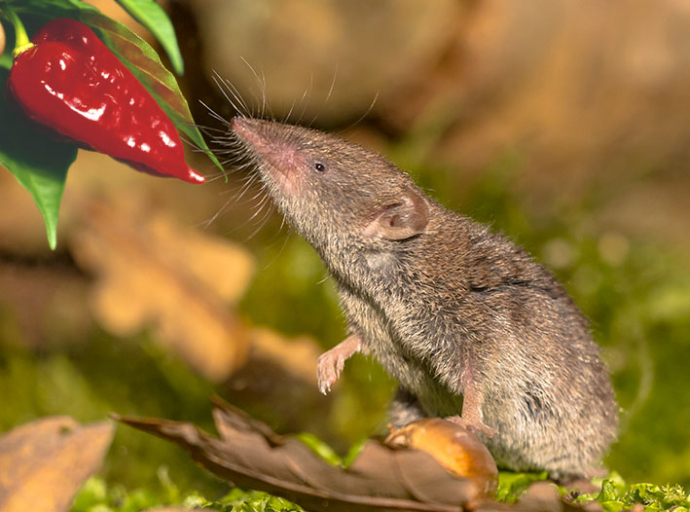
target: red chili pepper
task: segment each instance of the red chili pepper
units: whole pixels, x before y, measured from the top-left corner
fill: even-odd
[[[89,27],[73,19],[54,19],[34,34],[33,45],[16,56],[7,83],[8,90],[28,117],[84,148],[106,154],[139,170],[153,175],[174,177],[192,183],[203,183],[205,178],[186,165],[183,147],[174,125],[154,99],[137,79],[101,41]]]

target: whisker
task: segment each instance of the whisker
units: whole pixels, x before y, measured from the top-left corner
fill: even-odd
[[[259,162],[255,157],[249,157],[243,142],[230,129],[231,121],[202,101],[211,118],[220,123],[222,128],[205,127],[201,128],[213,146],[213,153],[221,162],[223,166],[228,166],[231,173],[242,175],[242,180],[233,188],[231,197],[225,201],[212,216],[204,221],[203,225],[207,228],[234,206],[250,205],[251,215],[233,227],[232,231],[243,229],[248,226],[253,226],[247,240],[253,238],[267,225],[276,209],[276,205],[267,192],[267,186],[256,169]],[[268,113],[273,117],[268,97],[266,79],[264,72],[259,73],[246,59],[240,58],[249,69],[258,83],[262,101],[253,93],[254,101],[247,102],[231,82],[222,78],[219,73],[214,71],[213,82],[219,88],[222,95],[238,116],[251,117],[257,112],[263,117]],[[281,217],[280,232],[285,224],[285,219]],[[306,90],[303,99],[310,93]]]
[[[218,121],[225,126],[229,126],[230,122],[223,116],[222,116],[202,100],[200,100],[200,104],[207,109],[210,116]],[[234,104],[232,108],[235,108]]]
[[[342,132],[341,133],[351,129],[356,126],[360,123],[370,114],[374,107],[379,97],[379,93],[377,92],[372,101],[369,107],[356,121],[352,123],[347,127],[339,131]]]
[[[310,75],[310,79],[309,86],[305,90],[300,99],[300,101],[302,104],[302,110],[296,124],[300,124],[306,112],[308,105],[307,97],[310,95],[313,88],[314,80],[313,71]]]
[[[296,100],[293,100],[293,101],[289,110],[282,122],[284,123],[288,123],[296,104]]]
[[[267,88],[265,75],[262,69],[262,76],[261,78],[255,69],[244,57],[240,57],[244,64],[247,66],[254,76],[260,88],[261,94],[262,92],[259,114],[261,118],[264,118],[266,111],[267,105],[270,112],[270,105],[268,105],[267,96]]]
[[[251,239],[262,230],[275,209],[275,205],[272,201],[266,202],[269,206],[264,216],[260,221],[256,229],[249,235],[248,239]],[[263,205],[262,208],[263,210]]]
[[[338,65],[336,65],[330,87],[325,99],[324,100],[316,113],[310,122],[307,126],[312,127],[314,123],[315,123],[317,119],[323,112],[334,91],[335,86],[338,72]]]
[[[243,105],[240,103],[238,95],[233,94],[233,89],[231,89],[231,84],[222,79],[218,72],[214,70],[212,79],[214,83],[217,87],[225,99],[233,108],[236,112],[241,113],[245,110],[242,109]],[[223,119],[223,123],[227,123],[227,120]]]
[[[290,238],[289,236],[284,236],[282,240],[282,244],[280,248],[271,260],[267,262],[264,268],[264,271],[269,269],[273,265],[276,263],[284,251]],[[273,241],[278,235],[280,232],[279,230],[271,241]],[[281,229],[283,224],[281,222]]]
[[[330,277],[328,273],[326,272],[325,271],[323,278],[316,282],[318,283],[315,284],[320,285],[328,281]]]
[[[230,102],[235,108],[237,114],[243,117],[253,117],[253,112],[252,110],[235,85],[230,80],[224,79],[217,73],[214,80],[218,86],[222,89],[225,96],[229,95],[235,100]],[[239,104],[239,108],[235,106]]]

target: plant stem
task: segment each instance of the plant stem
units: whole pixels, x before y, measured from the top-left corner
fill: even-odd
[[[13,51],[13,57],[16,58],[21,53],[34,46],[31,42],[28,36],[24,26],[20,19],[13,9],[8,5],[6,5],[0,9],[4,15],[13,25],[15,32],[15,47]]]

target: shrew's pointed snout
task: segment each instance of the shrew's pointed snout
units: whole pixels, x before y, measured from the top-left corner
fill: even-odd
[[[235,135],[261,157],[265,157],[270,153],[275,151],[280,139],[270,128],[271,123],[266,121],[242,117],[234,117],[230,123],[231,130]]]
[[[261,125],[266,122],[260,120],[236,116],[231,120],[230,125],[231,130],[241,138],[247,142],[251,143],[254,138],[258,137],[261,130]]]
[[[270,149],[274,151],[296,151],[304,146],[304,137],[300,135],[305,129],[295,126],[283,124],[273,121],[238,116],[231,119],[230,124],[231,131],[241,140],[249,145],[257,152],[261,152],[261,149]]]
[[[234,131],[239,130],[253,129],[257,129],[260,124],[265,122],[260,120],[241,116],[236,116],[231,119],[231,127]]]
[[[291,127],[273,122],[242,117],[234,117],[229,124],[232,131],[258,159],[261,164],[259,168],[262,173],[276,176],[286,190],[295,184],[295,170],[299,168],[301,162],[297,156],[299,147],[289,138]]]

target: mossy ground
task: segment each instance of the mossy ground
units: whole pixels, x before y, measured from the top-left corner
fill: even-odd
[[[223,512],[298,512],[304,510],[290,501],[262,492],[234,488],[220,498],[209,499],[196,492],[185,495],[164,476],[156,488],[127,491],[121,486],[109,486],[102,478],[94,477],[87,481],[75,501],[72,512],[136,512],[143,509],[166,505],[178,505],[191,508],[207,508]],[[583,494],[561,487],[557,489],[567,502],[583,505],[594,502],[599,503],[605,512],[617,512],[630,509],[639,504],[650,512],[670,511],[683,512],[690,510],[690,495],[680,485],[626,484],[616,473],[603,480],[601,493]],[[516,474],[503,472],[500,476],[497,500],[507,503],[516,503],[531,484],[544,478],[544,474]]]

